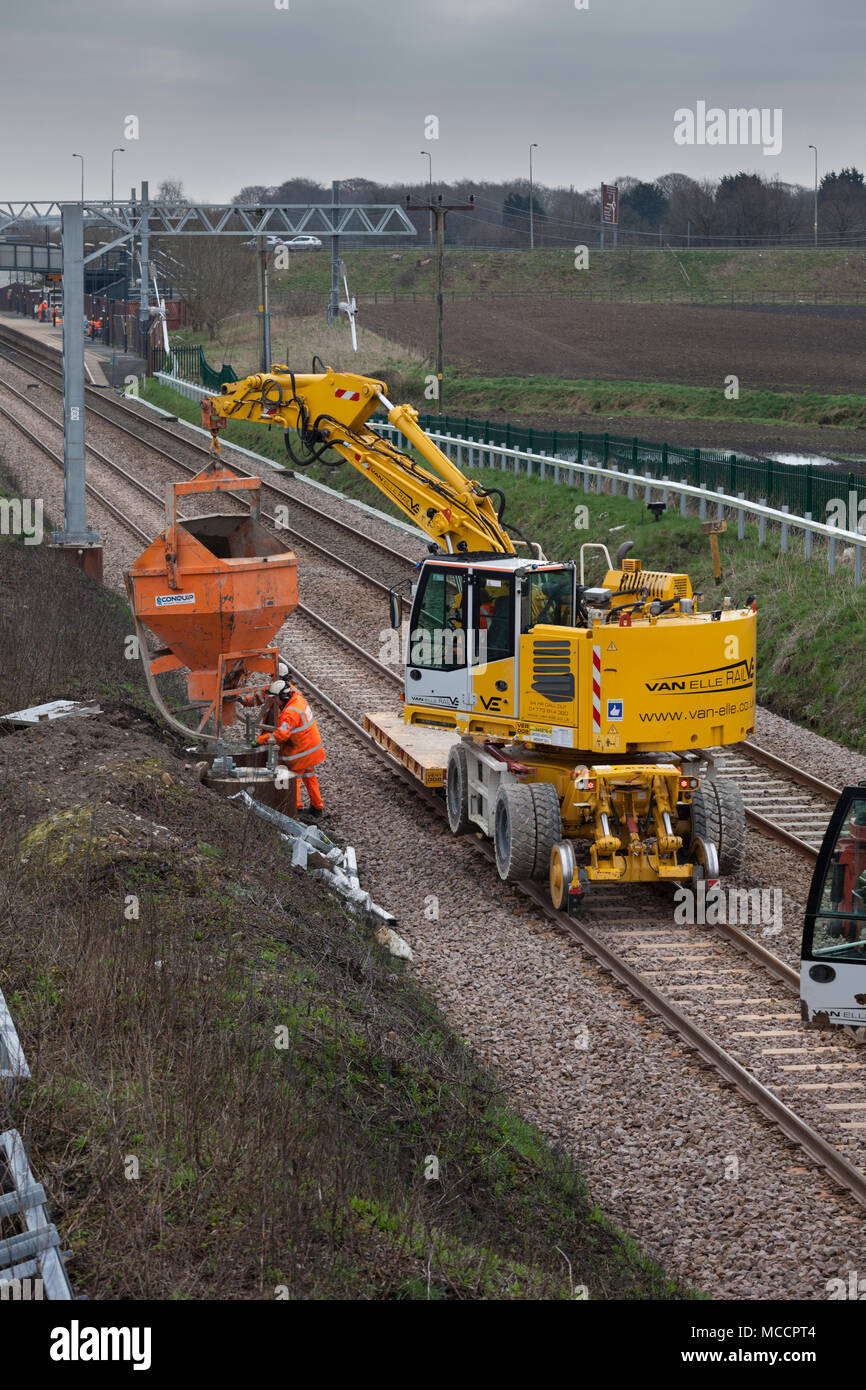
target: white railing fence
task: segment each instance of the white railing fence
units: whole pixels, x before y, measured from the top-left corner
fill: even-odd
[[[670,496],[678,497],[681,516],[686,516],[689,502],[697,503],[700,520],[707,520],[711,510],[715,519],[725,519],[726,512],[736,515],[738,539],[744,539],[746,516],[758,520],[758,544],[765,543],[767,524],[780,527],[780,552],[789,553],[791,534],[802,533],[805,559],[815,559],[814,538],[826,539],[828,572],[835,575],[838,561],[852,561],[855,585],[862,584],[866,534],[841,528],[815,519],[809,512],[802,516],[790,512],[786,505],[779,509],[768,506],[763,499],[753,503],[741,492],[735,497],[723,492],[666,477],[660,479],[630,470],[583,461],[579,464],[567,458],[500,445],[482,440],[430,431],[428,435],[461,470],[485,468],[548,479],[566,486],[582,486],[584,492],[607,492],[634,498],[642,490],[645,504],[657,499],[668,505]],[[395,443],[403,440],[399,430],[385,422],[373,420],[371,426]]]
[[[802,534],[804,557],[815,559],[814,538],[825,540],[828,571],[833,576],[839,563],[852,563],[855,586],[862,585],[866,534],[817,520],[809,512],[801,516],[790,512],[787,506],[770,508],[764,499],[754,502],[741,493],[734,497],[720,488],[716,490],[667,477],[660,479],[628,469],[581,461],[501,445],[479,439],[428,431],[429,436],[459,468],[471,470],[482,468],[540,477],[568,487],[582,486],[584,492],[603,492],[635,498],[641,490],[645,504],[657,499],[669,506],[669,496],[678,497],[681,516],[686,516],[689,503],[697,504],[699,519],[726,519],[726,513],[736,516],[738,538],[744,540],[746,517],[758,521],[758,544],[765,544],[768,524],[779,528],[781,553],[789,553],[791,535]],[[189,399],[200,400],[215,393],[199,385],[159,371],[156,380]],[[369,425],[393,442],[406,444],[399,430],[384,420],[370,420]]]

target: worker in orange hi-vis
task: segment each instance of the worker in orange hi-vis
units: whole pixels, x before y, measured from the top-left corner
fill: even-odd
[[[279,760],[285,767],[301,776],[310,801],[310,814],[315,818],[321,817],[324,809],[317,776],[312,772],[312,768],[324,761],[326,757],[322,741],[311,709],[302,693],[288,681],[279,678],[268,689],[268,694],[276,698],[279,712],[277,726],[273,732],[263,733],[254,740],[255,747],[275,741],[280,747]]]

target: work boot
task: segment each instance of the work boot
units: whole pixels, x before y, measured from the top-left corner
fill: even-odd
[[[315,819],[321,818],[324,814],[324,808],[309,807],[307,810],[308,815]]]

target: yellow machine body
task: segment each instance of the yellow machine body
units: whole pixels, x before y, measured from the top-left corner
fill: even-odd
[[[291,458],[296,442],[310,463],[326,449],[335,451],[389,497],[433,542],[413,584],[404,691],[405,765],[423,767],[425,784],[444,784],[451,828],[458,834],[474,827],[493,839],[502,878],[549,874],[555,904],[568,906],[586,881],[627,882],[717,877],[720,861],[706,825],[728,840],[727,862],[736,868],[745,838],[742,803],[736,788],[705,797],[689,755],[739,742],[754,730],[756,604],[702,611],[686,574],[646,571],[622,549],[615,565],[602,545],[608,572],[597,588],[578,581],[576,565],[549,563],[538,546],[511,538],[492,499],[497,491],[467,477],[420,427],[413,407],[391,405],[382,382],[331,370],[303,375],[280,366],[227,386],[203,404],[203,422],[218,449],[218,432],[228,418],[282,425]],[[405,435],[412,453],[383,438],[366,424],[377,407]],[[375,737],[399,754],[399,739],[387,716],[370,716]],[[440,774],[426,741],[453,734]],[[402,593],[392,589],[392,626],[402,629]],[[579,840],[588,842],[588,863],[579,865],[572,848]]]

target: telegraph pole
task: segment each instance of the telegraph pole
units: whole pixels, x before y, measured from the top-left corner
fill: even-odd
[[[269,300],[267,236],[260,236],[256,239],[257,246],[258,308],[260,327],[259,339],[260,345],[260,370],[265,373],[269,373],[271,369],[271,346]]]
[[[818,244],[818,148],[810,143],[809,148],[814,151],[814,163],[815,167],[814,180],[814,201],[813,224],[813,231],[814,245],[817,250]]]
[[[339,298],[340,252],[339,237],[334,235],[331,239],[331,284],[327,312],[327,323],[332,326],[338,322],[339,316]],[[335,212],[340,202],[340,181],[332,181],[332,202]],[[334,220],[336,225],[336,216]]]
[[[423,150],[419,154],[427,157],[429,162],[428,171],[428,191],[430,205],[433,201],[432,162],[432,155],[429,151]],[[431,210],[429,221],[428,233],[431,247],[433,246],[434,237],[433,228],[433,215]]]
[[[438,413],[441,417],[443,413],[444,367],[444,259],[445,223],[448,212],[454,211],[465,212],[474,211],[474,195],[467,204],[457,205],[445,205],[440,194],[436,203],[420,204],[412,204],[407,195],[407,211],[415,211],[428,210],[436,219],[436,241],[437,309],[435,349]]]
[[[145,346],[144,357],[148,358],[148,336],[150,324],[150,317],[148,312],[150,267],[149,262],[149,181],[142,180],[141,185],[140,257],[140,299],[139,322],[140,331],[145,337]]]
[[[538,147],[537,141],[529,144],[529,203],[530,225],[530,249],[534,251],[534,200],[533,181],[532,150]]]

